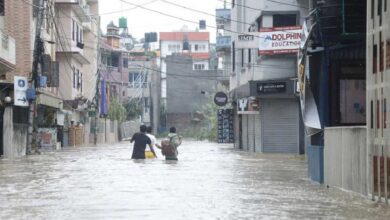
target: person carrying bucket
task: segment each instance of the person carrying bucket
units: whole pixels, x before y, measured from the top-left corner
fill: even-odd
[[[146,130],[146,134],[149,138],[151,141],[151,147],[155,153],[154,148],[155,147],[156,147],[160,149],[161,149],[161,147],[157,142],[156,138],[152,133],[152,127],[150,126],[148,126]],[[156,154],[151,151],[146,149],[145,150],[145,157],[148,158],[153,158],[157,157],[154,155]]]
[[[150,138],[146,135],[146,131],[147,127],[145,125],[141,125],[140,128],[140,132],[134,134],[130,141],[130,143],[134,143],[133,151],[132,155],[132,159],[145,159],[145,153],[146,145],[149,145],[149,147],[154,157],[157,157],[153,148],[151,144],[151,142]]]

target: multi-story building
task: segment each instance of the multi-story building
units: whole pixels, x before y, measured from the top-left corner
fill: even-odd
[[[31,86],[26,82],[31,82],[32,77],[35,42],[36,30],[39,30],[40,38],[42,42],[43,54],[42,54],[40,78],[36,87],[37,99],[33,107],[38,114],[34,119],[38,128],[33,131],[36,140],[35,145],[40,146],[42,142],[40,128],[45,127],[51,127],[51,135],[45,142],[53,146],[57,144],[57,124],[55,119],[58,113],[62,108],[62,101],[58,94],[57,85],[58,87],[58,70],[56,61],[56,53],[54,19],[55,14],[53,0],[44,1],[43,7],[45,12],[40,15],[38,8],[39,1],[34,1],[35,5],[25,1],[20,1],[2,0],[0,3],[0,24],[2,31],[2,47],[1,54],[7,57],[8,61],[15,64],[14,66],[7,64],[9,71],[1,73],[2,85],[8,85],[2,91],[2,95],[9,96],[13,99],[11,105],[7,105],[11,111],[6,111],[5,114],[1,113],[2,123],[1,128],[5,127],[11,129],[5,129],[2,133],[5,139],[0,143],[6,143],[7,149],[3,151],[5,156],[15,156],[25,154],[27,144],[28,110],[29,104],[26,99],[26,92],[15,91],[16,87],[20,88],[21,84],[25,88]],[[21,78],[16,86],[13,84],[16,76]],[[42,114],[45,114],[45,120],[42,120]],[[13,137],[23,137],[16,139]],[[38,22],[40,16],[42,19]],[[12,117],[12,111],[14,116],[18,117]]]
[[[97,0],[55,0],[56,29],[57,33],[57,44],[56,57],[59,64],[60,77],[59,84],[59,95],[64,99],[64,108],[67,110],[65,116],[65,128],[77,124],[81,124],[88,123],[88,112],[96,93],[96,86],[98,78],[97,70],[98,66],[99,37],[99,17],[95,16],[99,13]],[[82,142],[88,143],[90,129],[82,130],[84,139]]]
[[[156,130],[158,125],[159,117],[160,83],[160,77],[158,68],[156,63],[157,59],[154,51],[146,51],[143,47],[139,48],[130,43],[126,44],[120,43],[129,41],[124,41],[123,36],[128,40],[129,35],[120,34],[120,28],[116,26],[111,22],[107,27],[107,34],[102,38],[101,45],[101,63],[100,68],[101,88],[106,88],[101,91],[102,95],[100,112],[103,116],[107,114],[110,108],[110,99],[116,96],[123,105],[127,105],[132,100],[136,101],[137,105],[142,106],[141,123],[152,125]],[[134,49],[128,50],[130,48]]]
[[[209,104],[210,100],[215,93],[222,78],[222,71],[210,70],[193,70],[193,59],[189,53],[174,53],[174,54],[167,56],[165,60],[167,65],[167,95],[166,100],[167,104],[166,109],[166,119],[167,127],[175,126],[180,130],[190,132],[199,131],[203,128],[210,128],[211,125],[205,124],[204,119],[203,111],[206,105]]]
[[[304,152],[304,142],[302,121],[300,117],[300,107],[295,88],[297,54],[300,38],[293,37],[289,40],[284,40],[285,36],[299,36],[304,18],[308,13],[308,7],[301,1],[291,1],[287,4],[280,2],[248,0],[238,0],[231,3],[231,29],[224,32],[228,31],[232,34],[231,51],[231,73],[230,84],[231,96],[237,108],[235,120],[235,147],[253,152],[278,153],[289,153],[298,154]],[[290,40],[295,42],[293,47],[283,47],[284,42],[290,43]]]
[[[390,150],[388,138],[389,131],[387,107],[387,101],[390,95],[390,91],[388,75],[390,72],[390,29],[389,25],[390,19],[390,10],[387,0],[379,0],[377,1],[367,1],[367,24],[366,47],[367,61],[366,65],[367,95],[366,101],[367,139],[367,149],[369,165],[367,167],[368,173],[367,178],[368,194],[372,194],[372,199],[380,201],[384,198],[387,203],[390,196]]]
[[[99,31],[99,19],[95,16],[91,16],[91,14],[98,14],[98,1],[94,0],[87,1],[85,0],[56,0],[56,7],[57,29],[59,33],[58,39],[57,58],[59,62],[59,67],[61,74],[60,79],[59,92],[61,96],[65,101],[66,106],[74,113],[71,120],[77,122],[83,122],[83,111],[92,100],[95,94],[95,88],[97,76]]]
[[[231,32],[227,31],[223,31],[226,29],[227,30],[231,30],[231,10],[230,8],[226,8],[226,4],[224,8],[220,9],[216,9],[217,36],[216,39],[216,50],[218,54],[218,69],[222,71],[224,76],[230,76],[231,72],[230,66],[231,58]]]
[[[161,59],[160,63],[161,75],[161,90],[162,99],[166,99],[166,72],[167,68],[165,60],[167,56],[177,53],[187,52],[191,54],[192,60],[192,65],[194,70],[209,70],[209,59],[210,57],[209,50],[210,52],[209,34],[208,32],[160,32],[160,55]]]

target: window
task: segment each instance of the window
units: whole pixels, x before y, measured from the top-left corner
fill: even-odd
[[[125,58],[123,60],[123,66],[124,68],[128,68],[128,60],[129,59]]]
[[[373,122],[374,118],[373,109],[374,111],[373,106],[373,102],[371,99],[370,108],[370,125],[372,130],[374,127],[374,123]]]
[[[373,72],[374,74],[377,73],[377,46],[375,43],[373,46],[373,62],[372,60],[373,66]]]
[[[0,0],[0,16],[4,16],[5,14],[5,4],[4,0]]]
[[[386,110],[387,106],[387,102],[386,97],[383,101],[383,107],[382,105],[383,112],[382,110],[383,118],[382,116],[383,120],[383,128],[387,128],[387,108]]]
[[[199,49],[199,45],[197,44],[195,44],[195,51],[198,51]]]
[[[75,41],[76,27],[76,23],[72,18],[72,40]]]
[[[244,49],[241,49],[241,67],[244,67],[244,61],[245,53]]]
[[[249,63],[253,62],[251,60],[251,49],[248,49],[248,63]]]
[[[73,77],[73,88],[76,88],[76,70],[74,66],[72,67]]]
[[[77,87],[76,87],[78,91],[80,88],[81,79],[80,81],[81,76],[80,78],[80,72],[78,68],[77,70],[77,75],[76,73],[77,80],[76,82],[77,84],[76,83]]]
[[[382,35],[380,32],[380,41],[379,56],[379,70],[381,73],[384,69],[384,42],[382,40]]]
[[[365,83],[367,82],[363,79],[341,79],[339,82],[340,99],[339,102],[340,122],[343,124],[362,124],[366,123],[366,116],[365,118],[366,110],[366,88]]]
[[[292,26],[296,26],[297,24],[297,15],[295,14],[276,14],[274,15],[273,16],[273,27],[281,27]]]
[[[125,91],[123,91],[122,94],[122,96],[125,96]]]
[[[389,69],[390,67],[390,40],[387,40],[386,43],[386,69]]]
[[[235,49],[235,43],[233,40],[232,45],[232,71],[235,72],[235,54],[236,56]]]
[[[83,43],[83,30],[80,26],[79,29],[79,34],[80,34],[79,38],[79,42],[82,43]]]
[[[235,0],[232,0],[231,5],[232,3],[231,7],[234,8],[235,6]]]
[[[76,42],[79,42],[79,27],[76,23]]]
[[[194,69],[197,70],[204,70],[205,69],[205,65],[203,64],[194,64]]]
[[[83,92],[83,75],[84,74],[80,73],[80,91]]]

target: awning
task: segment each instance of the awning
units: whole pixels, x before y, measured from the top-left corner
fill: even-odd
[[[59,109],[62,109],[63,107],[63,100],[57,97],[43,93],[39,93],[41,94],[38,94],[36,102],[39,105],[43,105]]]

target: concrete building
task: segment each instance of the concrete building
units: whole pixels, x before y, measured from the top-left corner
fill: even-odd
[[[193,58],[192,67],[195,70],[209,70],[209,53],[210,49],[209,42],[209,32],[160,32],[160,54],[161,60],[160,64],[162,85],[161,86],[162,90],[161,94],[163,99],[167,98],[166,97],[166,69],[167,71],[166,57],[175,53],[180,53],[184,51],[190,51],[192,58]]]
[[[387,204],[390,197],[390,149],[388,139],[389,130],[388,127],[388,108],[387,101],[390,95],[390,91],[389,80],[386,76],[390,73],[390,29],[389,25],[390,19],[390,15],[388,1],[367,1],[367,29],[366,48],[367,60],[366,70],[367,90],[366,107],[367,111],[366,115],[367,125],[367,148],[368,164],[367,169],[368,173],[367,178],[368,193],[372,195],[373,200],[381,201],[384,198]]]
[[[230,85],[231,97],[236,104],[235,131],[235,147],[241,149],[253,152],[282,153],[290,153],[297,154],[304,153],[304,141],[302,121],[300,117],[299,99],[297,98],[295,85],[296,73],[296,59],[298,46],[286,50],[284,47],[276,47],[278,40],[273,45],[271,38],[265,37],[279,34],[283,35],[291,32],[294,36],[300,31],[304,18],[308,13],[307,2],[297,1],[290,1],[286,3],[250,0],[232,1],[231,10],[231,45],[231,72]],[[245,34],[249,35],[253,32],[249,41]]]
[[[98,7],[99,5],[97,0],[55,0],[57,30],[58,34],[57,38],[58,44],[56,56],[59,63],[60,78],[59,83],[59,95],[63,98],[65,111],[63,113],[64,121],[64,135],[65,139],[72,126],[71,123],[73,121],[75,126],[77,123],[88,125],[90,120],[88,114],[90,108],[96,91],[98,60],[99,24],[99,17],[95,16],[91,16],[91,14],[95,15],[99,12]],[[83,143],[89,143],[90,130],[85,128],[90,126],[85,126],[82,130]]]
[[[203,116],[199,114],[204,105],[209,104],[212,97],[222,76],[222,71],[212,70],[193,70],[193,59],[190,53],[186,54],[180,53],[175,53],[165,58],[167,69],[166,75],[167,77],[167,98],[166,96],[167,104],[167,127],[174,126],[182,131],[187,130],[190,128],[195,129],[203,126],[202,121]]]
[[[13,100],[6,108],[1,111],[2,122],[0,127],[5,128],[2,132],[4,139],[0,142],[8,148],[3,150],[4,156],[9,157],[20,156],[26,154],[28,120],[28,102],[21,96],[15,91],[14,76],[24,77],[21,81],[30,82],[32,75],[33,53],[34,49],[36,24],[39,11],[37,7],[40,1],[34,1],[34,5],[25,1],[20,1],[2,0],[0,3],[0,23],[2,35],[2,47],[1,54],[7,58],[14,66],[7,64],[8,68],[3,71],[1,75],[1,85],[7,88],[2,88],[1,97],[10,96]],[[34,119],[37,126],[34,130],[35,142],[34,144],[39,147],[42,143],[41,130],[42,126],[51,126],[51,132],[46,141],[50,145],[57,146],[57,125],[55,120],[57,112],[62,109],[62,101],[58,94],[57,86],[58,78],[58,70],[56,61],[56,53],[54,19],[55,13],[53,0],[49,0],[44,2],[43,6],[46,12],[43,17],[40,34],[44,48],[42,58],[39,85],[36,85],[37,99],[34,107],[38,114]],[[46,115],[46,120],[42,121],[42,109],[50,109]],[[26,83],[24,87],[30,86]],[[6,37],[10,35],[13,37]]]
[[[139,106],[142,106],[142,113],[140,119],[140,123],[150,125],[157,131],[157,126],[159,122],[159,105],[161,89],[160,84],[160,71],[158,70],[156,53],[153,51],[147,51],[143,48],[139,48],[132,45],[120,43],[129,41],[123,41],[123,36],[128,37],[128,34],[124,35],[119,33],[121,29],[111,22],[107,28],[107,33],[103,38],[101,45],[101,64],[100,69],[101,87],[100,89],[102,94],[100,101],[101,105],[100,112],[101,116],[105,117],[110,109],[110,101],[113,97],[117,97],[123,105],[127,105],[131,100],[135,100]],[[127,49],[132,48],[131,51]]]
[[[217,9],[216,10],[217,35],[216,44],[216,50],[218,54],[218,70],[221,70],[224,76],[229,77],[231,74],[231,65],[230,67],[231,61],[231,32],[224,30],[231,30],[231,8],[226,8],[225,4],[225,8]],[[227,81],[227,86],[229,83]]]

